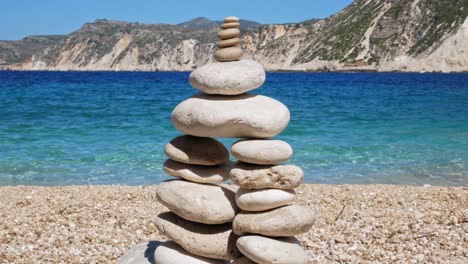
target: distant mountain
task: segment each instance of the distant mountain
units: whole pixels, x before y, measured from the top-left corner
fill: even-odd
[[[213,21],[203,17],[199,17],[189,21],[177,24],[177,26],[178,26],[190,29],[209,29],[217,27],[222,24],[221,23],[217,21]]]
[[[468,0],[354,0],[351,4],[338,13],[328,18],[319,20],[313,19],[294,24],[264,25],[249,21],[242,21],[242,44],[246,58],[252,58],[261,63],[269,70],[326,71],[353,71],[357,70],[372,71],[468,71]],[[33,70],[130,70],[153,71],[189,71],[201,65],[212,62],[216,39],[216,33],[221,22],[209,20],[205,18],[198,18],[176,25],[131,23],[122,21],[100,20],[85,24],[78,30],[66,36],[26,38],[20,41],[0,41],[0,67],[8,69]]]
[[[213,21],[203,17],[199,17],[189,21],[178,24],[176,25],[182,27],[189,29],[199,30],[204,29],[211,29],[219,27],[223,22],[221,21]],[[240,23],[241,24],[240,29],[243,30],[255,29],[261,26],[261,24],[256,22],[247,20],[242,20],[241,18]]]
[[[32,36],[26,37],[21,40],[17,41],[0,41],[0,66],[3,64],[11,65],[12,64],[24,62],[32,59],[33,55],[41,52],[48,47],[52,46],[65,38],[66,36],[55,35],[51,36]]]

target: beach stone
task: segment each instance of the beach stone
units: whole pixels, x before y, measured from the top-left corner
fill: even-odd
[[[272,237],[285,237],[298,235],[307,232],[312,226],[315,220],[315,212],[312,208],[299,205],[290,205],[279,208],[263,212],[258,212],[254,213],[250,212],[240,212],[235,218],[232,226],[234,233],[238,235],[251,234],[259,234]]]
[[[227,17],[224,19],[224,23],[239,22],[239,18],[234,16],[229,16],[231,17]]]
[[[229,153],[225,146],[220,142],[212,138],[204,137],[196,137],[188,135],[184,135],[175,138],[165,145],[165,152],[170,159],[187,164],[202,165],[206,165],[210,166],[222,164],[229,160]]]
[[[255,138],[263,138],[274,137],[283,131],[289,123],[290,115],[288,108],[280,102],[271,98],[259,95],[244,94],[235,96],[218,96],[212,95],[198,94],[181,103],[175,108],[172,114],[172,122],[176,129],[184,133],[196,136],[206,136],[230,138],[240,138],[244,137]]]
[[[299,241],[295,237],[285,238],[270,238],[252,235],[250,236],[243,236],[237,240],[237,247],[245,256],[257,263],[293,264],[304,264],[308,263],[308,257],[306,252],[302,247]]]
[[[165,242],[163,241],[151,241],[149,242],[139,243],[129,250],[124,256],[120,257],[117,261],[118,264],[154,264],[155,250]]]
[[[212,63],[199,67],[190,74],[189,79],[190,84],[195,88],[206,94],[234,95],[238,95],[257,88],[261,86],[265,81],[266,75],[262,65],[252,60],[243,60],[239,61],[236,61],[220,63]]]
[[[289,144],[283,141],[279,140],[254,140],[249,139],[245,140],[241,140],[234,143],[231,147],[231,154],[239,160],[248,163],[264,165],[274,164],[278,164],[286,161],[290,159],[293,154],[293,150]]]
[[[244,257],[239,258],[231,262],[231,264],[256,264],[256,262],[254,262],[251,260],[244,256]]]
[[[208,258],[232,260],[240,257],[241,255],[237,249],[235,244],[238,237],[231,231],[231,224],[212,225],[208,225],[189,221],[182,218],[171,212],[165,212],[156,216],[156,227],[161,233],[168,237],[190,253]]]
[[[174,242],[172,241],[168,241],[157,247],[154,256],[154,260],[156,264],[227,264],[226,260],[220,260],[207,258],[195,255],[188,252]]]
[[[158,201],[169,209],[174,213],[183,218],[191,221],[208,224],[219,224],[231,222],[239,210],[235,202],[235,192],[221,186],[195,183],[182,180],[172,180],[161,183],[157,189],[157,197]]]
[[[263,189],[267,188],[282,189],[293,189],[301,185],[303,181],[303,172],[300,167],[293,165],[257,165],[240,162],[236,162],[233,169],[230,170],[230,175],[233,182],[242,188],[249,189]]]
[[[224,164],[215,166],[209,166],[193,165],[182,163],[169,159],[163,164],[163,169],[168,175],[176,177],[185,179],[189,181],[200,183],[205,183],[216,184],[224,182],[230,178],[229,173],[232,167],[232,163],[228,162]]]
[[[228,48],[223,48],[216,51],[214,55],[216,60],[222,62],[227,62],[240,60],[243,54],[243,53],[240,47],[226,47]]]
[[[275,208],[286,205],[294,201],[296,194],[294,190],[267,189],[256,190],[252,190],[240,188],[236,193],[236,203],[240,209],[247,211],[263,211]]]
[[[222,29],[234,28],[238,28],[240,25],[240,23],[238,22],[230,22],[228,23],[223,23],[221,26]]]
[[[238,38],[232,38],[224,40],[223,40],[216,42],[217,47],[220,48],[230,47],[238,45],[240,43],[240,39]]]
[[[227,28],[229,29],[224,29],[220,31],[217,33],[217,37],[222,40],[232,38],[239,37],[240,33],[240,30],[237,28]]]

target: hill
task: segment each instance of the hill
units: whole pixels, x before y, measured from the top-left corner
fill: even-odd
[[[263,25],[250,21],[242,21],[242,44],[246,54],[246,58],[251,57],[263,64],[269,70],[325,71],[440,71],[445,72],[456,71],[468,71],[468,2],[464,0],[356,0],[338,13],[325,19],[312,19],[299,23],[275,25]],[[11,69],[40,70],[130,70],[153,71],[187,71],[212,61],[212,56],[215,46],[217,28],[221,22],[209,20],[205,18],[198,18],[177,25],[132,23],[119,21],[99,20],[83,25],[80,29],[66,36],[49,37],[31,46],[28,38],[15,42],[0,42],[0,67]]]

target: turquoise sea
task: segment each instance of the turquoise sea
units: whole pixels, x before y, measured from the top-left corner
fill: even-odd
[[[340,73],[268,73],[266,85],[253,92],[278,99],[289,107],[292,117],[289,127],[278,138],[288,141],[294,148],[295,154],[291,162],[304,168],[306,183],[386,183],[397,184],[468,185],[468,74]],[[196,92],[188,83],[188,73],[78,72],[6,72],[0,72],[0,185],[132,184],[156,184],[168,178],[160,168],[165,159],[163,148],[168,141],[179,134],[170,123],[170,113],[178,103]],[[233,139],[223,139],[224,143],[231,144]]]

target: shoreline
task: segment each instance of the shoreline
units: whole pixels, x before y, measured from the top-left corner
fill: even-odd
[[[460,71],[450,71],[446,72],[442,71],[380,71],[376,69],[345,69],[329,71],[325,70],[324,71],[318,70],[299,70],[287,69],[283,70],[279,69],[280,70],[266,70],[267,73],[374,73],[391,74],[396,73],[419,74],[464,74],[468,73],[468,70]],[[45,70],[17,69],[4,69],[0,68],[0,72],[60,72],[97,73],[101,72],[108,73],[106,72],[115,73],[117,72],[122,73],[139,73],[137,72],[146,73],[189,73],[192,71],[180,70],[140,70],[81,70],[77,69],[71,70]]]
[[[468,253],[466,230],[468,230],[468,187],[414,186],[388,185],[343,185],[305,184],[296,190],[298,194],[297,203],[315,207],[317,220],[309,232],[298,237],[308,252],[311,263],[368,262],[414,262],[467,263]],[[24,263],[32,260],[38,263],[65,261],[69,263],[81,262],[112,263],[137,243],[164,239],[155,228],[154,219],[157,214],[166,210],[156,199],[157,185],[145,186],[103,185],[84,185],[80,186],[14,186],[0,187],[1,206],[0,217],[0,263]]]

